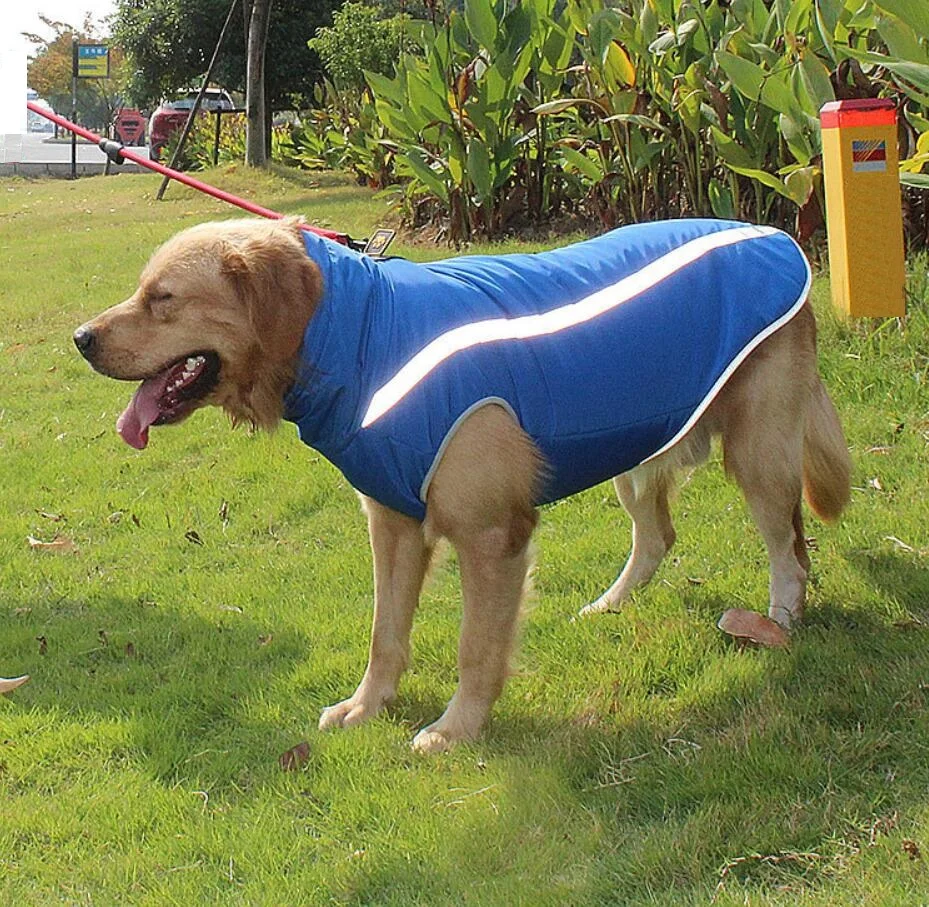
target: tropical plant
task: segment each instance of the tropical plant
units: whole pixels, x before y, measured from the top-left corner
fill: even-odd
[[[903,182],[915,186],[929,183],[922,170],[929,159],[929,7],[904,0],[731,0],[725,3],[702,3],[695,0],[632,0],[606,5],[600,0],[522,0],[466,0],[440,17],[408,26],[411,43],[400,57],[393,77],[366,71],[376,116],[362,123],[357,109],[314,114],[332,126],[318,133],[310,157],[316,161],[351,160],[387,148],[382,160],[402,182],[394,189],[405,216],[413,223],[427,217],[444,222],[452,242],[498,233],[519,217],[537,223],[567,210],[610,226],[645,218],[708,215],[764,221],[791,228],[806,240],[823,221],[819,109],[833,99],[885,96],[897,100],[900,111]],[[910,204],[908,226],[927,234],[926,202]],[[380,170],[380,186],[392,177]]]

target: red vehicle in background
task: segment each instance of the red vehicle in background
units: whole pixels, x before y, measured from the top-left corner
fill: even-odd
[[[153,113],[149,122],[149,151],[152,160],[160,160],[164,147],[175,133],[181,130],[194,103],[198,94],[198,90],[192,90],[183,93],[171,101],[164,101]],[[200,111],[233,110],[234,104],[229,94],[223,89],[209,88],[205,91],[200,107]]]

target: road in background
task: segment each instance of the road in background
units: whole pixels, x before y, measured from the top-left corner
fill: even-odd
[[[69,139],[54,140],[48,133],[31,132],[20,135],[0,135],[0,175],[17,174],[27,176],[47,175],[54,176],[66,176],[70,174],[71,144]],[[78,174],[103,173],[107,156],[95,145],[79,140],[77,144]],[[141,172],[141,168],[131,162],[117,167],[111,165],[111,172]],[[132,151],[148,158],[148,146],[132,147]]]

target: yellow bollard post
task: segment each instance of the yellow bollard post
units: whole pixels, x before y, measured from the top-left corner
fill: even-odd
[[[826,103],[820,111],[822,138],[829,262],[833,303],[839,310],[851,317],[897,317],[905,315],[905,269],[900,184],[899,180],[895,104],[890,99],[859,99]]]

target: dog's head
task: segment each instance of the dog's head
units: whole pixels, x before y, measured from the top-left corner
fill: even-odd
[[[74,334],[75,344],[94,369],[113,378],[142,382],[117,424],[119,433],[132,447],[143,448],[147,443],[149,426],[179,422],[203,405],[221,405],[235,421],[246,421],[263,428],[272,428],[281,417],[283,393],[293,376],[296,356],[307,324],[322,294],[320,272],[305,251],[296,219],[279,221],[241,220],[203,224],[182,232],[157,249],[143,271],[134,295],[81,326]]]

